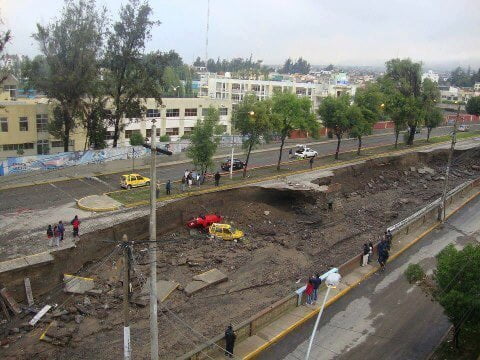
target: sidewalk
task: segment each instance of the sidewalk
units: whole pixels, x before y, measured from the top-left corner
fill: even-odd
[[[235,358],[242,359],[253,359],[265,349],[285,336],[296,328],[317,315],[320,309],[322,301],[327,291],[323,286],[319,291],[317,305],[301,305],[286,313],[276,320],[264,327],[253,335],[240,342],[235,345]],[[354,270],[347,274],[344,274],[340,284],[337,288],[331,290],[325,306],[328,307],[341,297],[379,270],[376,262],[372,262],[373,265],[368,265],[364,267],[357,266]],[[403,236],[399,239],[394,239],[388,262],[392,261],[438,226],[440,223],[437,222],[428,227],[420,227],[407,235]],[[480,194],[477,187],[471,195],[467,198],[459,198],[450,205],[447,211],[448,218]],[[225,359],[223,352],[219,351],[209,355],[215,359]]]

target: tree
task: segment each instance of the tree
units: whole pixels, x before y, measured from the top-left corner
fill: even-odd
[[[350,135],[357,137],[359,141],[359,145],[357,153],[360,155],[362,143],[362,136],[372,134],[374,124],[378,122],[383,114],[384,105],[384,96],[381,91],[379,84],[375,83],[369,83],[365,88],[357,90],[355,96],[355,104],[358,106],[362,116],[357,115],[357,110],[351,110],[350,117]]]
[[[359,116],[357,110],[349,111],[349,106],[350,100],[348,95],[343,95],[337,98],[335,98],[330,96],[325,98],[320,105],[318,111],[323,123],[326,128],[331,129],[337,138],[337,146],[335,155],[335,159],[338,159],[340,147],[341,139],[344,133],[350,130],[351,125],[348,115]]]
[[[190,145],[187,150],[187,156],[192,159],[192,161],[197,168],[199,168],[202,173],[213,166],[212,158],[216,151],[218,144],[218,139],[214,136],[220,132],[218,124],[219,120],[219,110],[211,106],[210,106],[203,121],[198,119],[196,124],[190,136]]]
[[[288,74],[292,74],[296,73],[301,74],[307,74],[310,72],[311,66],[308,62],[301,57],[299,59],[294,62],[293,62],[291,58],[288,58],[285,62],[283,66],[279,71],[281,73]]]
[[[348,107],[347,112],[347,117],[349,121],[349,132],[350,136],[358,139],[358,145],[357,154],[359,155],[361,154],[362,140],[362,136],[372,134],[373,124],[368,121],[363,114],[362,110],[359,106],[354,104]]]
[[[468,100],[466,106],[466,110],[468,114],[480,116],[480,96],[475,96],[477,97],[473,97]]]
[[[415,63],[408,59],[397,59],[399,58],[387,61],[385,78],[390,79],[393,86],[404,98],[403,101],[408,105],[408,113],[405,119],[409,127],[409,135],[407,143],[409,145],[413,145],[416,129],[422,121],[421,112],[422,105],[421,102],[422,89],[421,84],[421,70],[422,68],[421,63]]]
[[[199,58],[198,56],[193,64],[193,66],[202,67],[206,66],[205,65],[205,61],[201,60],[200,56]]]
[[[35,88],[41,90],[51,99],[55,100],[54,117],[49,128],[50,133],[64,142],[64,151],[68,151],[70,135],[76,125],[75,117],[80,115],[83,102],[86,95],[90,90],[99,70],[98,61],[103,41],[103,33],[105,18],[105,9],[97,11],[94,0],[67,0],[59,19],[45,26],[37,24],[37,31],[33,36],[38,43],[43,56],[43,63],[32,66],[32,73],[28,75]]]
[[[144,144],[144,139],[140,132],[134,132],[131,134],[130,141],[130,145],[133,146],[139,146]]]
[[[443,120],[443,116],[441,110],[435,107],[430,107],[425,110],[425,125],[427,128],[427,143],[429,140],[432,129],[437,127],[441,124]]]
[[[167,66],[164,71],[162,78],[163,91],[164,95],[172,97],[181,97],[179,96],[182,92],[182,85],[178,76],[173,67]]]
[[[130,0],[127,4],[120,9],[120,20],[115,23],[108,39],[104,65],[104,76],[107,87],[107,93],[112,97],[113,103],[112,122],[114,127],[113,146],[116,147],[121,126],[121,117],[132,118],[141,117],[144,110],[141,100],[150,97],[156,98],[160,103],[160,88],[157,79],[148,75],[148,70],[142,59],[142,54],[146,42],[150,37],[151,28],[160,22],[151,20],[152,10],[148,3],[137,0]]]
[[[310,99],[305,97],[298,98],[295,94],[276,92],[272,98],[272,113],[273,129],[277,131],[280,135],[281,143],[279,151],[279,156],[277,166],[277,171],[279,171],[285,139],[290,135],[292,131],[297,129],[307,131],[309,131],[314,137],[318,131],[318,123],[315,116],[311,110],[312,105]]]
[[[2,31],[4,30],[0,31],[0,64],[4,64],[5,62],[5,58],[6,54],[4,52],[6,44],[10,41],[11,37],[11,33],[10,30]],[[0,71],[0,85],[4,82],[8,75],[7,71],[8,70],[1,66]],[[3,22],[0,18],[0,26],[1,24],[2,26]]]
[[[243,175],[245,178],[251,152],[253,148],[259,144],[262,136],[267,137],[270,133],[273,127],[272,120],[272,101],[269,99],[261,101],[257,100],[256,96],[252,94],[248,94],[244,98],[242,102],[236,107],[233,116],[233,122],[236,129],[244,136],[243,146],[247,153]]]
[[[479,326],[480,320],[480,245],[467,244],[462,250],[457,250],[454,245],[450,244],[437,255],[437,265],[434,275],[435,280],[438,288],[435,293],[435,298],[442,306],[446,314],[454,326],[454,343],[457,348],[459,347],[459,335],[463,326]]]

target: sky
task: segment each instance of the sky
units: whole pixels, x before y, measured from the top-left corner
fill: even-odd
[[[313,64],[358,65],[377,66],[394,57],[408,57],[432,67],[467,66],[480,67],[480,0],[337,0],[288,0],[210,0],[210,19],[208,57],[215,58],[249,57],[251,53],[254,59],[262,59],[265,64],[282,64],[287,57],[296,58],[301,56]],[[161,21],[161,25],[152,29],[152,38],[147,45],[146,51],[175,49],[186,63],[192,63],[197,56],[205,58],[205,47],[207,12],[207,0],[150,0],[154,19]],[[12,30],[13,40],[7,49],[8,53],[33,56],[40,52],[31,35],[36,29],[36,23],[46,24],[58,15],[63,5],[63,0],[0,0],[0,15],[4,23],[3,27]],[[97,0],[97,4],[106,6],[112,19],[117,19],[122,0]]]

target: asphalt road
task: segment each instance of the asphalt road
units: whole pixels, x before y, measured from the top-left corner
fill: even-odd
[[[102,176],[92,179],[69,180],[50,184],[23,187],[12,189],[0,190],[0,215],[9,214],[14,215],[19,212],[36,210],[65,205],[87,195],[99,194],[120,189],[120,174]],[[186,163],[157,168],[157,179],[164,181],[170,179],[174,181],[181,178],[185,169],[194,167],[193,165]],[[251,154],[249,167],[276,163],[278,156],[278,149],[270,151]],[[363,138],[363,146],[367,147],[392,144],[394,138],[392,134],[387,134]],[[320,155],[335,153],[336,141],[312,146]],[[346,151],[356,149],[357,141],[353,139],[343,139],[341,146],[341,151]],[[432,136],[444,135],[451,131],[449,126],[432,130]],[[31,173],[24,176],[32,176],[33,180],[41,181],[42,173]],[[283,161],[288,159],[288,148],[286,148],[282,156]],[[426,129],[421,134],[417,134],[415,138],[426,138]],[[149,169],[136,172],[149,177]],[[220,159],[217,167],[220,169]],[[166,158],[161,157],[160,161]]]
[[[416,285],[409,284],[403,274],[409,263],[419,263],[429,274],[435,266],[435,255],[449,243],[462,246],[469,242],[480,242],[480,198],[479,196],[450,218],[445,226],[432,232],[387,266],[385,273],[374,275],[326,309],[320,323],[314,342],[310,359],[362,359],[424,359],[435,349],[450,326],[449,322],[440,305],[432,300]],[[268,360],[286,359],[291,360],[304,360],[314,320],[313,318],[260,354],[259,359]]]

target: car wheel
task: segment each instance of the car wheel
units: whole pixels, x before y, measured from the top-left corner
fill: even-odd
[[[127,189],[132,189],[132,187],[133,186],[129,185],[128,184]]]

